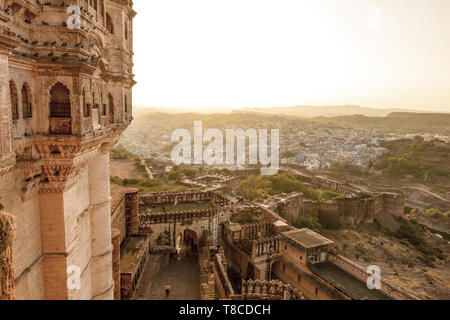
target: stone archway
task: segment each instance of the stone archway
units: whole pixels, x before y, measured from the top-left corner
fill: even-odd
[[[283,264],[279,261],[281,260],[276,259],[276,260],[271,261],[269,265],[269,272],[270,279],[268,280],[275,280],[279,279],[277,275],[279,274],[283,267]]]
[[[199,242],[197,233],[194,231],[190,229],[184,229],[184,230],[177,234],[176,245],[177,254],[181,257],[186,257],[192,254],[196,254],[198,251],[198,246]]]

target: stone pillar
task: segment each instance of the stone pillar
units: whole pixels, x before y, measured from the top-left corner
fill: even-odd
[[[12,245],[14,240],[15,230],[15,217],[12,215],[2,211],[3,207],[0,203],[0,300],[15,300],[14,275],[14,267],[12,253]]]
[[[139,215],[138,217],[139,209],[139,198],[138,194],[139,190],[135,189],[130,189],[130,192],[126,194],[125,198],[126,202],[126,224],[127,236],[135,235],[139,235]]]
[[[112,228],[112,238],[113,254],[112,252],[113,268],[114,290],[114,300],[120,300],[121,298],[120,293],[121,293],[120,270],[120,230],[116,228]]]
[[[41,191],[40,198],[40,202],[42,246],[44,257],[43,263],[44,269],[45,295],[45,299],[52,300],[65,300],[69,299],[67,284],[67,273],[69,252],[66,240],[67,226],[67,219],[65,218],[64,199],[64,192],[45,192]]]
[[[101,148],[98,154],[88,163],[89,183],[89,191],[91,210],[91,228],[92,250],[92,295],[94,300],[113,300],[114,296],[113,270],[112,259],[110,199],[110,176],[109,153]]]

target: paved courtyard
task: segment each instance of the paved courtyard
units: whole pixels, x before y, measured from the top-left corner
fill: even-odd
[[[134,299],[139,300],[200,300],[200,289],[199,270],[196,256],[193,256],[179,260],[174,258],[170,259],[166,256],[158,255],[151,255],[145,269],[140,282],[136,291]],[[171,287],[169,298],[165,294],[165,287],[168,282]]]

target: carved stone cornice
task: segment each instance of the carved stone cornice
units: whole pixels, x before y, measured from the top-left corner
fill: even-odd
[[[62,193],[67,190],[68,190],[77,183],[80,177],[79,175],[71,175],[70,177],[66,179],[66,181],[55,182],[55,181],[51,182],[49,181],[45,182],[41,182],[39,186],[39,192],[42,193]]]
[[[15,154],[11,153],[10,154],[4,155],[0,155],[0,181],[14,168],[16,159]]]
[[[0,27],[0,53],[7,54],[9,55],[11,51],[15,48],[20,45],[20,41],[16,38],[16,34],[8,30],[3,27]]]
[[[42,161],[42,167],[44,175],[44,179],[41,185],[40,192],[62,192],[72,187],[80,178],[80,170],[86,166],[90,160],[97,154],[98,150],[96,147],[77,153],[79,149],[77,146],[71,145],[67,145],[65,146],[58,146],[61,150],[65,150],[60,154],[44,154]],[[76,151],[70,154],[68,150]]]
[[[34,144],[42,159],[42,176],[40,186],[40,193],[59,193],[69,189],[80,179],[80,172],[88,163],[93,158],[100,152],[105,152],[109,150],[118,139],[125,127],[119,126],[120,127],[101,130],[82,136],[47,136],[41,135],[35,136],[35,142]]]

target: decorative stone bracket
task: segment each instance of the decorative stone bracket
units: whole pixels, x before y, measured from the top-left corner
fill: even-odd
[[[117,140],[121,132],[120,130],[108,130],[99,134],[88,135],[81,137],[56,137],[51,139],[45,136],[36,136],[34,144],[42,160],[42,175],[40,181],[40,192],[44,193],[48,192],[53,193],[63,192],[71,187],[77,182],[80,177],[80,172],[99,151],[105,153],[109,151]]]
[[[41,178],[43,172],[42,167],[42,160],[22,160],[18,162],[18,166],[21,170],[23,183],[22,192],[22,197],[23,201],[30,199],[33,195],[39,192],[39,186]]]
[[[42,158],[41,162],[42,174],[40,186],[40,192],[49,192],[54,193],[63,192],[72,186],[78,181],[80,171],[97,152],[97,148],[94,146],[88,149],[82,150],[82,143],[75,141],[61,141],[44,140],[36,142],[36,147]]]

